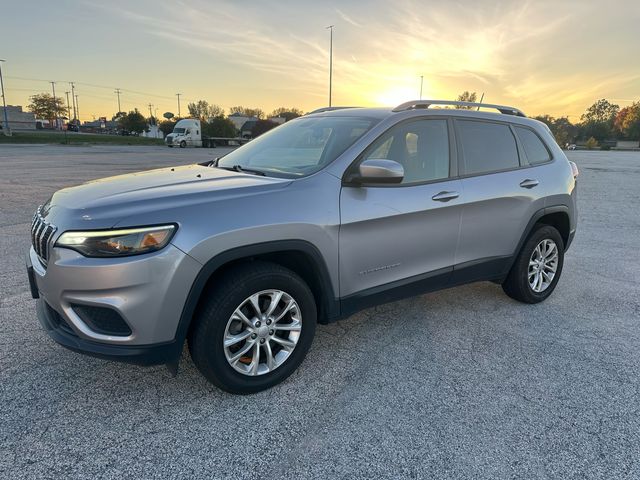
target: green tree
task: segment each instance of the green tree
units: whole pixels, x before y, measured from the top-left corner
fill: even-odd
[[[591,150],[598,147],[599,143],[598,142],[594,137],[591,137],[587,140],[586,145],[587,149]]]
[[[621,137],[633,140],[637,140],[640,139],[640,102],[634,102],[631,106],[623,108],[618,112],[614,121],[614,128]]]
[[[605,99],[600,99],[590,106],[581,117],[581,126],[583,139],[592,137],[601,142],[614,135],[614,120],[619,110],[619,106],[611,103]]]
[[[241,106],[234,106],[229,109],[231,115],[232,114],[237,113],[249,117],[255,117],[261,120],[264,116],[264,112],[258,108],[249,108]]]
[[[577,127],[571,123],[567,117],[563,117],[555,118],[549,115],[545,114],[533,118],[544,123],[548,126],[559,146],[564,147],[568,144],[573,143],[577,135]]]
[[[285,118],[285,121],[289,121],[293,119],[301,116],[304,114],[303,111],[297,108],[289,108],[281,107],[272,111],[269,117],[280,117]]]
[[[473,92],[465,91],[457,97],[457,101],[468,102],[472,102],[470,103],[476,102],[477,96],[476,92]],[[458,109],[470,109],[475,107],[460,106],[455,107]]]
[[[121,114],[122,112],[113,119],[117,120],[120,128],[126,130],[130,132],[141,133],[147,129],[147,121],[145,117],[137,110],[139,109],[135,109],[126,114]]]
[[[251,130],[252,137],[254,138],[278,126],[278,124],[269,120],[258,120]]]
[[[165,136],[171,133],[173,130],[175,126],[176,122],[168,119],[163,121],[159,123],[159,128]]]
[[[67,111],[64,101],[60,97],[56,97],[54,102],[53,96],[47,93],[41,93],[30,96],[31,103],[27,107],[31,112],[35,114],[36,118],[49,120],[50,122],[54,122],[57,117],[62,117],[66,115]]]
[[[197,102],[188,104],[188,110],[191,117],[201,119],[199,120],[205,121],[211,118],[224,117],[224,109],[219,106],[214,104],[210,104],[204,100],[198,100]]]
[[[226,118],[218,116],[211,119],[201,123],[203,135],[213,137],[233,138],[237,137],[237,132],[233,122]]]

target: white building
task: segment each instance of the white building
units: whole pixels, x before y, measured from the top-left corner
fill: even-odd
[[[22,106],[16,106],[8,105],[6,108],[7,112],[8,122],[10,130],[36,130],[36,119],[34,114],[30,112],[23,112]],[[0,125],[4,129],[5,116],[4,107],[0,106]]]

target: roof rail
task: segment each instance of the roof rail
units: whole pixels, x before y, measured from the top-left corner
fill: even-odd
[[[523,117],[527,116],[520,110],[514,107],[483,103],[458,101],[438,100],[414,100],[399,105],[391,111],[396,112],[418,109],[427,109],[432,105],[451,105],[456,106],[492,108],[498,110],[501,114],[513,115]]]
[[[325,107],[314,110],[304,115],[307,115],[319,113],[337,110],[346,109],[357,108],[359,107],[345,106],[339,106],[335,107]]]

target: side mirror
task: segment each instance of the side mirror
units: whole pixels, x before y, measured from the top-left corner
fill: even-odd
[[[349,179],[350,183],[359,184],[394,184],[401,183],[404,177],[404,170],[402,165],[394,160],[382,159],[367,159],[360,163],[357,171]]]

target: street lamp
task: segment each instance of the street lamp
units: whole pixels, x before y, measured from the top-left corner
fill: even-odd
[[[325,28],[330,30],[330,53],[329,76],[329,102],[328,106],[331,107],[332,105],[332,54],[333,34],[333,30],[334,25],[329,26]]]
[[[1,66],[2,62],[6,61],[0,58],[0,87],[2,95],[3,100],[4,114],[4,127],[3,129],[5,136],[11,136],[11,132],[10,127],[8,121],[8,115],[6,103],[2,73]]]

